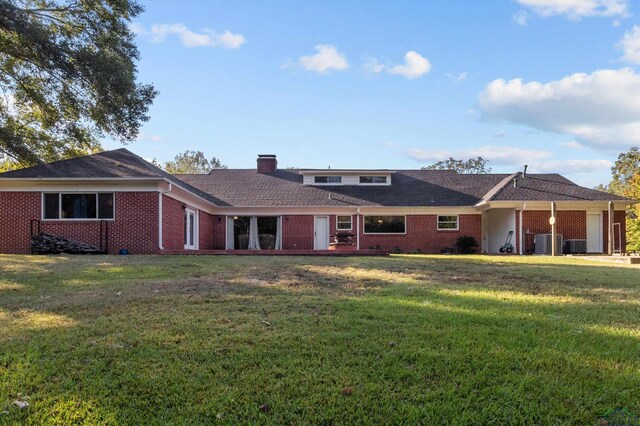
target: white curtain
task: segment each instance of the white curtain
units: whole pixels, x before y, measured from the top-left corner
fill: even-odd
[[[278,216],[277,219],[277,227],[275,241],[275,247],[273,247],[277,250],[281,250],[282,248],[282,216]]]
[[[259,236],[257,216],[251,216],[250,218],[249,235],[248,250],[260,250]]]
[[[233,250],[234,248],[234,221],[233,217],[227,217],[226,236],[226,249],[229,250]]]

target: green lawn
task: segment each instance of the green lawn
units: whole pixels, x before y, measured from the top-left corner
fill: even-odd
[[[599,416],[618,408],[640,415],[640,267],[539,257],[429,256],[396,256],[385,258],[97,256],[77,257],[0,256],[0,424],[199,424],[206,423],[313,424],[394,423],[449,424],[597,424]],[[24,410],[12,404],[16,399],[30,403]]]

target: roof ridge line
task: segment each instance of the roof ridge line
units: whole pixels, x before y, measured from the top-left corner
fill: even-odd
[[[492,199],[496,195],[512,180],[519,176],[522,172],[516,172],[501,180],[498,184],[493,187],[483,196],[479,202],[474,205],[477,206],[484,204]]]

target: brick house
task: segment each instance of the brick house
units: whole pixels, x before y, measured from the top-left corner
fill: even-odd
[[[232,252],[286,250],[294,251],[341,249],[436,253],[453,246],[460,235],[475,237],[483,253],[498,253],[511,232],[514,254],[541,251],[551,232],[550,217],[554,215],[559,245],[570,251],[596,253],[625,251],[625,210],[636,201],[579,186],[557,174],[459,174],[453,171],[421,170],[345,170],[323,169],[278,170],[275,155],[258,156],[256,169],[217,169],[206,175],[170,175],[124,148],[88,156],[46,164],[0,174],[0,253],[30,253],[31,234],[44,232],[89,243],[114,254],[123,248],[134,254]]]

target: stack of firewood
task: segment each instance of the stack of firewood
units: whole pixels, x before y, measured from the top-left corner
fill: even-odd
[[[72,254],[94,254],[101,253],[101,250],[97,247],[78,241],[57,236],[46,233],[39,233],[31,237],[31,243],[32,253],[37,254],[59,254],[63,253]]]

